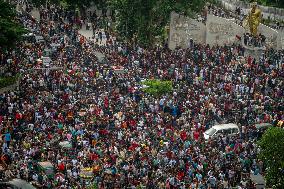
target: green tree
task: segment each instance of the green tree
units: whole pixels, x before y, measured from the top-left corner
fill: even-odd
[[[262,159],[267,167],[265,176],[268,186],[273,186],[277,188],[284,188],[284,130],[280,128],[269,128],[271,129],[267,130],[261,139],[258,144],[259,144],[261,151],[259,155],[260,159]]]
[[[27,31],[18,21],[16,18],[16,12],[15,7],[2,0],[0,0],[0,47],[5,48],[13,47],[16,43],[16,42],[21,40],[23,33],[24,35]]]
[[[203,8],[205,4],[205,0],[109,0],[109,5],[112,10],[116,12],[116,16],[117,26],[116,28],[118,32],[124,39],[131,40],[135,38],[140,44],[147,45],[153,45],[155,37],[160,36],[165,32],[165,26],[169,24],[170,17],[170,13],[173,11],[188,16],[193,16],[197,13]]]
[[[84,9],[92,5],[95,5],[97,8],[102,9],[106,9],[107,7],[107,0],[62,0],[71,8],[75,8]]]
[[[164,95],[173,91],[172,82],[173,81],[163,81],[155,79],[151,79],[153,80],[147,80],[141,83],[146,86],[148,86],[147,87],[143,89],[143,91],[154,96],[159,96]]]
[[[31,0],[31,3],[36,7],[44,6],[44,7],[48,4],[60,4],[61,1],[59,0]]]

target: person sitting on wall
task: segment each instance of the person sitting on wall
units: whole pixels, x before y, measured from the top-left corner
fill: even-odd
[[[245,33],[243,37],[244,37],[244,44],[245,46],[256,47],[264,47],[266,42],[266,37],[264,35],[260,34],[256,35],[258,36],[253,36],[253,35],[249,33]]]

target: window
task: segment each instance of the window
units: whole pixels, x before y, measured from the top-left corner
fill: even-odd
[[[206,134],[210,136],[212,136],[216,131],[216,129],[212,128],[208,129],[210,130],[205,131],[205,135]]]
[[[217,131],[216,135],[218,135],[216,136],[220,135],[224,133],[224,130],[221,130]]]
[[[232,134],[236,134],[240,131],[236,128],[233,128],[232,130]]]
[[[232,133],[232,129],[230,128],[224,130],[224,135],[230,135]]]

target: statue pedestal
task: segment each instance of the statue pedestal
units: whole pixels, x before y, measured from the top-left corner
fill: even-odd
[[[245,53],[244,53],[246,57],[249,56],[250,56],[254,58],[258,61],[259,61],[259,59],[264,52],[266,51],[266,47],[254,47],[243,45],[243,46],[245,49]]]

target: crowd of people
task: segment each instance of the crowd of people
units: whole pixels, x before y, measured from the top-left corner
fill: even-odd
[[[245,33],[243,37],[244,37],[244,45],[248,46],[257,47],[265,47],[266,45],[266,37],[264,35],[260,34],[259,34],[256,36],[254,36],[249,33]]]
[[[236,45],[211,47],[197,44],[188,49],[177,49],[172,51],[165,47],[144,48],[117,41],[114,36],[108,35],[106,43],[102,43],[102,38],[90,40],[79,34],[75,16],[71,12],[67,14],[58,7],[44,9],[40,13],[42,19],[38,21],[29,14],[23,13],[19,15],[23,24],[33,32],[44,36],[44,43],[18,44],[17,53],[13,52],[1,56],[1,65],[7,63],[7,59],[12,59],[13,68],[22,74],[19,91],[9,91],[0,95],[0,119],[2,156],[1,160],[4,170],[0,172],[2,179],[20,178],[28,181],[40,188],[85,188],[91,183],[97,188],[191,188],[195,189],[222,188],[255,188],[249,174],[262,174],[265,168],[262,161],[257,158],[258,148],[256,144],[257,131],[253,124],[265,122],[277,125],[278,121],[283,120],[283,51],[267,50],[258,61],[251,57],[244,57],[244,48]],[[216,123],[238,123],[241,132],[239,136],[229,137],[225,135],[206,141],[203,136],[204,132]],[[146,79],[169,80],[173,82],[173,92],[159,96],[153,96],[144,92],[140,82]],[[37,170],[37,162],[50,162],[54,168],[54,176],[50,176],[43,170]],[[51,57],[52,61],[46,68],[40,60],[47,49],[52,49]],[[101,63],[97,56],[97,52],[104,54],[107,61]],[[91,171],[91,177],[86,177],[82,172],[87,169]],[[117,72],[116,67],[122,68],[123,72]]]

